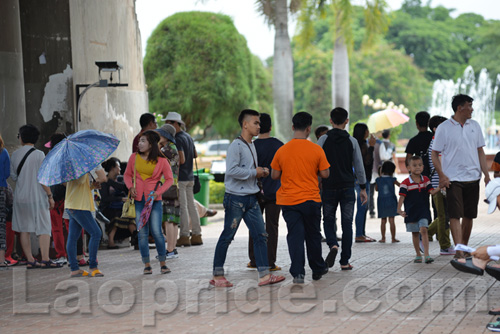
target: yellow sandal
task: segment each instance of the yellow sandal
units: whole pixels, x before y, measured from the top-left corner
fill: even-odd
[[[105,275],[98,269],[93,270],[90,274],[89,272],[89,277],[102,277]]]

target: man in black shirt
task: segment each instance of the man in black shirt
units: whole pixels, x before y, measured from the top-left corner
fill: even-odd
[[[267,252],[270,271],[282,270],[275,264],[277,251],[279,218],[280,214],[280,207],[276,203],[276,191],[280,188],[281,184],[280,180],[274,180],[269,176],[261,178],[264,192],[265,203],[260,203],[261,212],[265,212],[265,225],[268,236],[267,241],[268,252]],[[278,138],[271,137],[270,133],[272,128],[271,118],[269,114],[264,113],[260,113],[260,133],[258,137],[254,142],[255,147],[257,154],[258,165],[262,167],[266,167],[271,170],[270,166],[276,152],[280,147],[284,145]],[[249,255],[250,261],[247,266],[249,268],[256,268],[256,264],[253,249],[253,240],[249,236]]]
[[[428,131],[428,125],[430,117],[429,113],[425,111],[421,111],[415,115],[416,125],[419,132],[417,135],[410,139],[407,145],[405,152],[407,153],[406,158],[406,165],[408,165],[409,160],[412,156],[417,155],[421,157],[424,165],[424,169],[422,175],[429,177],[430,176],[429,159],[428,149],[433,136],[432,132]]]

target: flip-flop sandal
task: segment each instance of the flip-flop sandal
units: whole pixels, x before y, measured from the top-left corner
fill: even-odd
[[[269,278],[265,281],[259,282],[258,285],[259,286],[271,285],[272,284],[278,283],[285,280],[285,277],[283,276],[276,276],[271,274]]]
[[[152,274],[152,269],[149,265],[148,267],[145,267],[143,271],[144,276],[145,275],[149,275]]]
[[[486,265],[488,266],[485,267],[485,271],[491,276],[498,280],[500,280],[500,267],[495,267]]]
[[[102,277],[105,275],[98,269],[93,270],[91,273],[89,273],[90,278],[91,277]]]
[[[413,259],[413,263],[422,263],[422,257],[420,256],[416,256],[414,260]]]
[[[338,252],[338,248],[334,247],[332,247],[329,252],[329,253],[326,258],[325,261],[327,264],[329,268],[333,267]]]
[[[171,270],[165,265],[166,266],[161,266],[161,271],[160,273],[162,274],[166,274],[171,272]]]
[[[434,262],[434,259],[429,256],[425,256],[425,263],[428,264]]]
[[[282,268],[278,266],[276,266],[276,265],[272,267],[268,270],[273,271],[278,271],[282,270]]]
[[[56,263],[51,260],[47,260],[49,261],[41,261],[41,268],[44,269],[50,269],[61,268],[64,266],[60,263]]]
[[[363,239],[359,238],[361,239],[356,238],[355,241],[357,243],[362,243],[371,242],[371,240],[365,237],[361,238]]]
[[[215,280],[210,280],[210,282],[209,283],[215,287],[233,287],[233,284],[228,281],[228,280],[224,278],[225,279]]]
[[[484,270],[474,265],[472,261],[472,258],[466,258],[466,263],[460,262],[456,259],[451,260],[450,263],[454,268],[458,270],[463,272],[472,274],[482,276],[484,272]]]
[[[350,264],[348,264],[344,266],[342,264],[341,266],[341,270],[345,271],[348,270],[352,270],[353,268],[354,267]]]
[[[28,270],[34,269],[38,269],[42,267],[41,266],[40,263],[36,261],[36,259],[32,262],[28,262],[27,260],[26,265]]]
[[[500,315],[500,311],[497,311],[489,310],[488,314],[491,315]]]
[[[72,274],[71,273],[70,278],[85,277],[89,276],[89,272],[88,272],[84,270],[76,274]]]

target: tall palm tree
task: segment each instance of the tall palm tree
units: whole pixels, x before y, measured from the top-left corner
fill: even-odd
[[[342,107],[349,110],[349,97],[350,93],[349,80],[349,57],[348,53],[352,46],[353,39],[352,32],[353,7],[350,0],[310,0],[303,5],[299,19],[299,25],[300,29],[299,38],[299,46],[304,50],[314,36],[313,23],[314,18],[318,15],[324,17],[326,14],[326,5],[329,3],[334,14],[331,30],[333,35],[334,45],[332,64],[332,72],[331,76],[332,84],[332,107]],[[381,33],[386,30],[388,26],[387,17],[385,13],[387,6],[386,0],[365,0],[365,11],[364,9],[366,30],[365,45],[367,47],[372,45],[376,35]]]
[[[289,13],[295,13],[300,8],[301,0],[290,0],[288,5],[288,0],[257,0],[258,11],[264,16],[267,23],[275,27],[275,35],[273,65],[273,94],[275,118],[275,133],[277,137],[285,141],[291,140],[292,135],[290,130],[294,106],[293,58],[288,31],[288,23]]]

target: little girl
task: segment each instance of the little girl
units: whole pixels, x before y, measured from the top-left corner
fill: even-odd
[[[381,218],[381,232],[382,238],[378,241],[381,243],[385,243],[385,235],[387,218],[389,218],[390,230],[393,244],[400,241],[395,238],[396,230],[395,221],[394,217],[398,214],[397,209],[398,202],[396,197],[394,185],[400,186],[400,184],[393,175],[396,167],[394,163],[388,160],[383,163],[379,173],[381,176],[376,179],[376,185],[375,190],[378,191],[377,206],[378,218]]]

